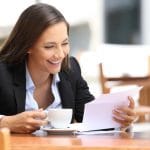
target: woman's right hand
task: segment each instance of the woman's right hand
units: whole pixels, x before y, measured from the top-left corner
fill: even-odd
[[[39,110],[32,111],[28,111],[24,112],[11,116],[4,116],[2,119],[0,123],[0,127],[7,127],[9,128],[11,132],[16,133],[31,133],[40,128],[40,126],[47,124],[47,121],[45,120],[47,116],[45,112],[43,110],[39,109]]]

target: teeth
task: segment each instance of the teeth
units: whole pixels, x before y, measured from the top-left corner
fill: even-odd
[[[49,61],[50,63],[57,64],[61,62],[59,61],[55,62]]]

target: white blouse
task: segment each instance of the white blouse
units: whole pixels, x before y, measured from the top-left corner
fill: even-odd
[[[33,94],[35,87],[29,72],[27,66],[26,67],[26,97],[25,110],[27,111],[31,110],[35,110],[39,109],[38,103],[36,101],[33,96]],[[51,108],[62,108],[61,100],[59,92],[58,87],[57,85],[60,80],[58,73],[54,75],[53,78],[52,85],[51,89],[52,87],[52,91],[54,98],[54,100],[52,104],[48,106],[45,110],[47,111]]]

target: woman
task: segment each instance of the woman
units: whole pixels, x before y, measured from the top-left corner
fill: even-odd
[[[40,3],[31,6],[22,13],[8,39],[2,49],[0,53],[0,112],[1,116],[0,123],[0,127],[6,127],[10,128],[11,132],[20,133],[30,133],[40,128],[40,126],[46,124],[46,115],[43,110],[47,110],[53,108],[73,108],[73,119],[80,123],[82,120],[84,109],[84,104],[94,99],[94,98],[90,93],[86,81],[82,78],[79,65],[75,58],[69,58],[69,25],[62,14],[55,8],[47,4]],[[119,122],[120,122],[122,127],[127,127],[134,119],[135,115],[133,110],[134,104],[132,98],[129,98],[130,104],[128,108],[119,108],[114,111],[114,119]]]

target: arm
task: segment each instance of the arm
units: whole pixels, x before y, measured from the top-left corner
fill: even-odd
[[[35,111],[29,111],[20,113],[16,115],[8,116],[2,116],[0,120],[0,128],[6,127],[10,129],[11,132],[16,133],[30,133],[40,128],[40,126],[45,124],[48,122],[44,120],[46,117],[46,113],[41,110],[37,110]]]

